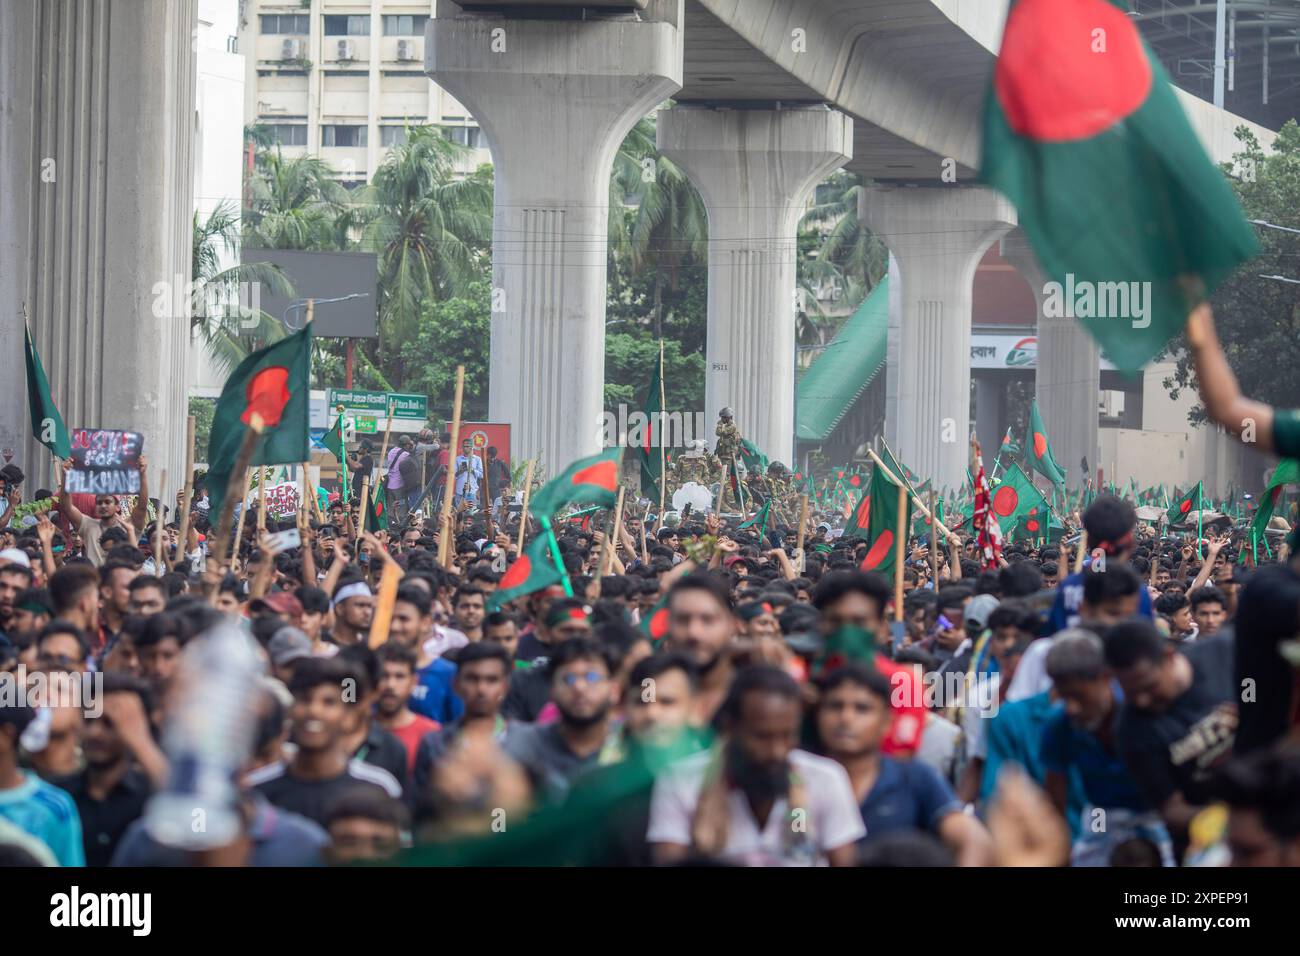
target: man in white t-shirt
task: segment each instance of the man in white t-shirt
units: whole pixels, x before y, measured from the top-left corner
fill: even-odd
[[[799,687],[792,677],[778,668],[764,665],[747,668],[736,676],[723,711],[726,735],[719,748],[684,759],[659,776],[653,792],[647,840],[656,863],[669,865],[698,855],[746,865],[771,866],[825,865],[850,866],[856,864],[856,843],[866,833],[847,773],[838,763],[797,749],[802,708]]]

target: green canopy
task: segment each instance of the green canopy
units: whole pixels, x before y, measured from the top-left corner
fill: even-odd
[[[797,439],[801,441],[826,441],[885,363],[888,334],[888,277],[879,282],[799,380],[796,389]]]

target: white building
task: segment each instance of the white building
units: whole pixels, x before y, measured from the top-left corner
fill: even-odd
[[[360,186],[372,177],[387,147],[402,142],[407,125],[449,126],[451,138],[473,149],[461,165],[464,173],[491,159],[480,129],[464,107],[433,83],[424,72],[424,26],[434,11],[434,0],[312,0],[307,4],[285,0],[243,0],[239,38],[246,61],[244,100],[247,122],[266,125],[273,131],[286,155],[315,154],[339,171],[343,183]]]

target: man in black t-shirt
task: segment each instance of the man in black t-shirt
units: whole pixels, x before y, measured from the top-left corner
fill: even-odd
[[[345,703],[346,681],[355,680],[351,666],[332,658],[311,658],[301,661],[296,667],[289,687],[294,699],[292,710],[292,739],[298,748],[291,761],[277,761],[250,774],[247,782],[274,805],[309,818],[324,826],[334,801],[355,788],[370,788],[396,799],[402,796],[402,787],[389,772],[359,760],[350,759],[345,749],[344,740],[349,704]]]
[[[1237,722],[1233,636],[1226,632],[1181,648],[1166,639],[1150,621],[1143,618],[1119,622],[1104,635],[1106,658],[1123,691],[1124,701],[1116,731],[1120,754],[1146,800],[1160,810],[1178,847],[1184,840],[1189,820],[1212,798],[1208,786],[1213,770],[1231,754]]]

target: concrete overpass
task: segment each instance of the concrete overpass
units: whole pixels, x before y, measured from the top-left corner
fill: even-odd
[[[731,404],[744,431],[774,458],[790,459],[793,445],[794,229],[808,193],[827,173],[842,164],[878,182],[861,214],[890,245],[899,281],[891,283],[888,430],[911,466],[951,485],[961,479],[969,405],[970,275],[984,249],[1015,226],[1008,204],[974,185],[981,106],[1007,0],[469,0],[438,0],[426,34],[426,71],[473,112],[491,143],[496,174],[490,416],[514,423],[518,454],[541,456],[552,469],[597,447],[602,403],[608,177],[614,152],[634,121],[672,96],[677,104],[658,119],[661,147],[683,165],[703,194],[711,220],[707,412]],[[185,316],[168,307],[189,275],[195,0],[33,0],[0,5],[0,297],[8,311],[0,329],[2,371],[21,380],[21,303],[27,303],[33,332],[69,425],[133,426],[143,431],[156,464],[179,474],[183,429]],[[1079,331],[1040,323],[1040,357],[1039,401],[1057,436],[1096,399],[1096,351]],[[1216,159],[1229,156],[1238,119],[1189,96],[1183,101]],[[0,412],[0,445],[39,461],[20,401]],[[1085,420],[1078,436],[1055,437],[1061,459],[1074,461],[1097,443]]]

